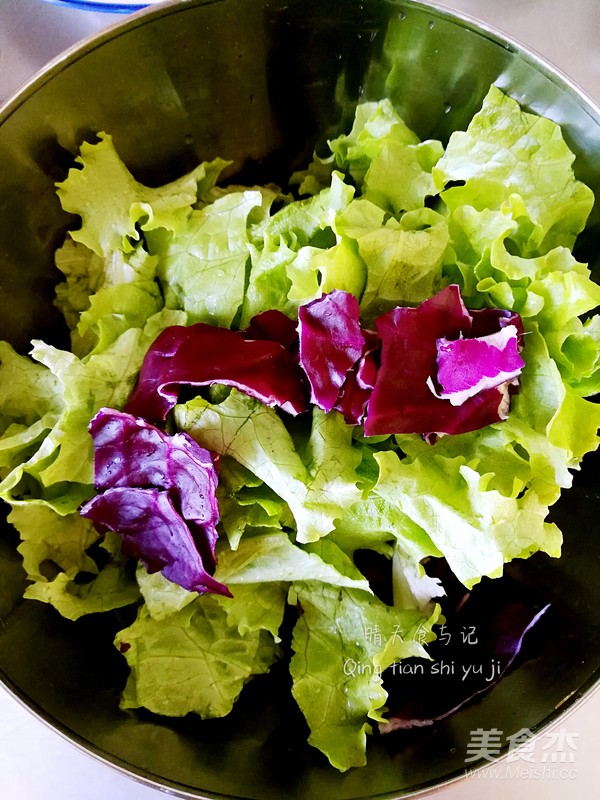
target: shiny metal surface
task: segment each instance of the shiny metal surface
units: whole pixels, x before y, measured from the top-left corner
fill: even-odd
[[[109,129],[128,163],[143,180],[158,181],[215,154],[233,158],[251,176],[275,180],[306,159],[317,139],[334,130],[356,99],[374,97],[390,90],[390,70],[402,78],[402,91],[390,92],[419,134],[444,136],[468,120],[493,80],[529,107],[560,122],[578,155],[578,173],[600,195],[600,113],[562,79],[515,44],[433,8],[410,3],[370,0],[354,6],[331,1],[218,0],[206,3],[188,2],[135,16],[59,62],[0,112],[0,233],[2,317],[0,335],[24,348],[31,335],[53,336],[57,319],[48,312],[53,282],[52,249],[69,222],[54,199],[53,182],[63,176],[80,141],[95,130]],[[523,580],[548,587],[561,623],[539,652],[481,702],[435,728],[393,738],[371,748],[369,766],[340,777],[303,745],[304,731],[281,684],[274,693],[257,680],[230,719],[205,723],[196,720],[160,721],[150,715],[127,715],[118,710],[118,689],[124,678],[122,663],[109,644],[119,618],[66,623],[38,604],[18,602],[23,580],[9,532],[0,538],[0,671],[7,685],[60,730],[105,760],[189,797],[318,798],[400,797],[462,774],[466,739],[472,729],[492,723],[507,733],[523,728],[540,729],[596,681],[600,667],[598,562],[598,497],[591,459],[574,489],[556,511],[567,538],[565,557],[558,562],[538,558],[514,567]],[[589,254],[599,253],[597,208],[587,238]],[[394,50],[383,46],[393,33]]]

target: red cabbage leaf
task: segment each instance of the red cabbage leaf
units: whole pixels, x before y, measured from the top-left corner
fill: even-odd
[[[552,608],[543,595],[543,590],[531,589],[516,575],[505,574],[500,580],[485,579],[465,596],[463,586],[460,600],[455,589],[456,579],[443,579],[449,595],[441,603],[445,623],[438,629],[438,638],[426,647],[432,660],[409,659],[384,673],[384,684],[388,692],[388,720],[380,725],[380,732],[386,733],[431,725],[450,716],[463,707],[475,701],[497,684],[519,660],[524,660],[535,653],[534,640],[525,647],[532,631],[536,630],[540,642],[539,628],[544,627],[548,637],[552,628]],[[447,565],[439,563],[443,573],[447,570]]]
[[[229,594],[229,590],[210,575],[215,566],[216,525],[219,518],[216,490],[218,481],[215,462],[210,452],[201,447],[186,433],[168,435],[143,420],[113,409],[101,409],[90,422],[90,432],[94,440],[95,487],[100,492],[80,509],[81,515],[94,521],[101,530],[111,529],[121,535],[123,552],[140,560],[150,572],[161,571],[166,578],[190,591]]]
[[[344,291],[336,290],[300,307],[299,312],[300,363],[308,378],[311,388],[311,401],[328,412],[334,408],[348,372],[360,358],[365,342],[360,323],[358,302],[352,294]]]
[[[519,376],[525,364],[519,353],[518,332],[515,326],[507,326],[496,332],[482,337],[452,339],[442,338],[437,340],[437,380],[442,390],[439,396],[450,401],[452,405],[460,405],[481,391],[513,380]]]
[[[260,313],[254,316],[243,333],[246,339],[268,340],[279,343],[293,354],[297,354],[298,348],[298,342],[297,323],[282,312],[276,309],[272,309]]]
[[[145,356],[137,385],[129,399],[125,409],[129,413],[157,422],[165,419],[168,412],[177,403],[181,386],[203,386],[218,383],[236,388],[270,406],[277,406],[294,415],[307,410],[304,376],[290,350],[278,341],[263,339],[248,339],[244,333],[201,323],[188,326],[170,326],[158,336]]]
[[[300,364],[307,376],[311,389],[311,401],[328,412],[334,409],[340,410],[348,423],[357,424],[362,421],[367,403],[374,384],[377,368],[376,354],[379,343],[375,334],[361,328],[358,302],[352,294],[339,290],[333,291],[299,308],[299,352]]]
[[[376,328],[381,341],[381,363],[369,402],[365,423],[365,435],[410,433],[431,434],[456,434],[478,429],[506,418],[509,404],[508,380],[496,386],[485,387],[456,406],[436,394],[431,385],[438,369],[438,340],[456,340],[476,334],[480,336],[495,332],[508,325],[515,315],[496,309],[479,310],[472,315],[465,307],[457,285],[451,285],[417,307],[398,307],[376,318]],[[520,332],[520,323],[514,327]]]
[[[363,333],[365,337],[365,343],[360,358],[351,369],[347,375],[334,408],[342,413],[347,423],[352,424],[361,424],[364,420],[368,404],[375,382],[379,365],[379,354],[380,344],[378,336],[375,332],[365,329]]]

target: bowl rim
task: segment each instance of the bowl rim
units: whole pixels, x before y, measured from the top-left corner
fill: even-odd
[[[0,127],[36,92],[63,70],[109,42],[159,18],[186,12],[187,8],[224,4],[230,0],[146,0],[146,2],[128,4],[121,12],[129,15],[108,24],[99,31],[85,37],[56,56],[13,92],[0,106]],[[568,90],[583,110],[600,126],[600,103],[595,100],[572,78],[558,66],[530,46],[469,14],[453,10],[433,0],[382,0],[386,5],[428,13],[437,18],[459,24],[519,57],[560,88]],[[191,786],[152,773],[149,769],[135,766],[95,744],[46,711],[36,702],[30,699],[4,671],[0,668],[0,684],[9,695],[31,714],[78,750],[141,784],[186,800],[241,800],[230,795],[211,791],[205,794]],[[400,800],[425,797],[469,779],[476,773],[490,766],[490,761],[482,758],[470,767],[458,768],[441,779],[426,781],[408,789],[370,795],[352,800]],[[543,719],[530,729],[534,737],[567,718],[600,691],[600,667],[580,686],[569,694]],[[56,5],[84,7],[88,10],[109,11],[102,0],[43,0]],[[510,746],[503,744],[498,757],[493,760],[494,766],[506,763]],[[115,12],[120,4],[115,2],[110,10]]]

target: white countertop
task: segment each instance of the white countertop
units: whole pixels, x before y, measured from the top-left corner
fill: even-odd
[[[159,800],[163,793],[138,783],[79,750],[36,718],[0,687],[0,799],[5,800],[108,800]],[[596,693],[539,738],[530,760],[505,761],[491,769],[435,793],[438,800],[503,800],[509,795],[514,800],[568,800],[575,797],[585,799],[600,796],[600,770],[597,765],[600,748],[600,691]],[[594,0],[528,0],[453,0],[437,4],[466,13],[519,40],[555,64],[600,104],[600,4]],[[50,60],[78,41],[119,20],[119,15],[71,10],[34,0],[0,0],[0,103]],[[577,747],[549,745],[553,733],[555,743],[569,741]]]

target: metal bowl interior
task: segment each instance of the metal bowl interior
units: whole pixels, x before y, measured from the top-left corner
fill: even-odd
[[[72,220],[59,207],[53,183],[63,178],[81,141],[100,130],[110,131],[123,158],[138,178],[155,185],[217,155],[233,160],[242,180],[281,181],[309,159],[314,147],[347,123],[357,100],[390,96],[419,136],[446,139],[452,130],[466,126],[493,81],[531,110],[557,120],[577,157],[576,172],[600,197],[600,112],[566,80],[523,48],[475,24],[431,6],[397,0],[364,0],[351,4],[330,0],[191,0],[140,13],[87,42],[53,64],[0,111],[0,254],[0,291],[4,297],[0,336],[25,353],[31,337],[65,341],[51,298],[56,278],[52,254]],[[9,525],[0,533],[0,679],[35,712],[85,750],[136,777],[189,798],[391,798],[407,796],[462,776],[470,731],[495,726],[509,736],[522,729],[541,730],[588,692],[600,676],[600,580],[600,495],[594,477],[598,458],[589,456],[573,487],[552,511],[565,536],[564,556],[558,561],[539,556],[509,566],[512,577],[542,592],[553,608],[548,621],[517,668],[482,699],[437,725],[372,740],[367,767],[340,775],[305,743],[306,730],[290,696],[285,676],[277,672],[250,683],[231,716],[224,720],[170,720],[143,713],[123,713],[117,704],[127,669],[112,645],[113,633],[128,622],[128,610],[70,623],[39,603],[21,600],[25,578]],[[582,261],[600,252],[599,209],[597,204],[579,248]]]

